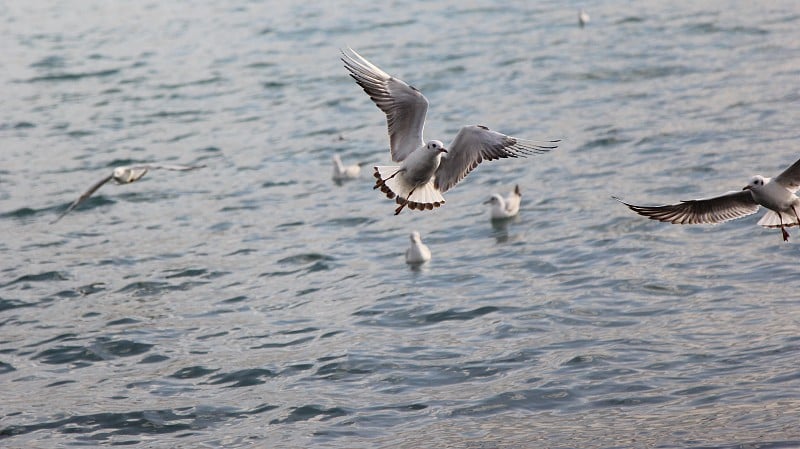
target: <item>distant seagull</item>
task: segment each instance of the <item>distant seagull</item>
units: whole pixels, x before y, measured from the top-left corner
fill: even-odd
[[[406,251],[406,263],[411,264],[420,264],[429,261],[431,258],[431,253],[428,247],[422,243],[419,232],[414,231],[410,234],[411,246]]]
[[[514,190],[505,197],[497,193],[493,194],[484,204],[491,204],[491,216],[492,220],[510,218],[518,214],[521,200],[521,193],[518,185],[516,185]]]
[[[785,228],[800,224],[800,198],[795,194],[800,186],[800,159],[775,178],[766,178],[760,175],[753,176],[747,185],[740,191],[731,191],[717,197],[685,201],[678,204],[659,206],[638,206],[626,203],[618,198],[614,198],[639,214],[654,220],[679,224],[720,223],[753,214],[762,206],[770,210],[760,220],[758,224],[765,227],[781,229],[784,241],[788,241],[789,235]]]
[[[109,181],[113,180],[118,184],[126,184],[134,182],[142,178],[149,170],[162,169],[177,171],[187,171],[205,167],[205,165],[192,166],[174,165],[154,165],[149,165],[125,166],[116,167],[111,174],[96,183],[92,186],[78,198],[62,213],[54,220],[50,223],[52,224],[58,221],[84,201],[89,198],[92,194]]]
[[[586,10],[581,9],[578,14],[578,19],[580,27],[583,28],[586,24],[590,22],[590,16],[584,11]]]
[[[347,166],[344,165],[339,155],[334,153],[333,160],[333,172],[332,179],[336,181],[341,181],[358,178],[360,174],[361,169],[359,165],[355,164]]]
[[[548,141],[543,144],[515,138],[493,131],[482,125],[463,126],[447,150],[440,140],[423,141],[423,129],[429,102],[420,91],[401,80],[391,76],[351,49],[342,50],[344,65],[355,80],[386,115],[392,160],[403,164],[396,166],[376,166],[374,175],[377,179],[374,188],[379,188],[390,199],[395,198],[398,205],[394,212],[398,215],[406,205],[411,209],[428,210],[441,206],[445,201],[442,195],[470,173],[482,161],[544,153],[557,147],[556,141]]]

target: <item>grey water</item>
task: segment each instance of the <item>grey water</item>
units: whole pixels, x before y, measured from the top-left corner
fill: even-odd
[[[668,203],[742,188],[752,174],[775,175],[800,157],[800,3],[708,1],[374,2],[203,1],[135,2],[29,0],[0,3],[0,313],[0,447],[37,448],[124,445],[133,447],[562,448],[675,447],[800,447],[800,232],[784,244],[779,231],[756,226],[760,214],[715,226],[677,226],[643,219],[610,198],[613,194],[640,205]],[[531,158],[484,163],[445,196],[448,202],[436,211],[393,214],[394,204],[372,188],[371,165],[389,163],[385,117],[348,76],[338,56],[346,45],[423,91],[431,102],[425,136],[449,142],[462,125],[478,123],[521,138],[561,140],[558,150]],[[108,185],[55,225],[49,222],[115,165],[148,162],[207,165],[193,172],[153,171],[133,185]],[[491,223],[484,200],[517,184],[523,192],[520,216],[506,223]],[[434,258],[422,267],[408,267],[402,258],[412,229],[420,231]],[[331,182],[331,156],[366,164],[360,179],[339,185]],[[583,30],[576,21],[580,7],[592,16]]]

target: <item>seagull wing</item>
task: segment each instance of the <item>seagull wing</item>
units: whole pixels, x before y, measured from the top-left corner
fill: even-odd
[[[683,201],[677,204],[658,206],[638,206],[627,203],[616,197],[612,197],[636,213],[654,220],[676,224],[709,224],[720,223],[750,215],[758,211],[759,205],[753,199],[750,191],[745,190],[741,191],[731,191],[717,197],[702,199]]]
[[[192,166],[183,165],[157,164],[148,164],[144,165],[140,165],[131,167],[129,168],[136,170],[145,169],[145,170],[162,169],[176,171],[187,171],[206,167],[206,165],[190,165]]]
[[[541,154],[557,147],[556,141],[547,142],[543,145],[532,141],[522,140],[493,131],[483,125],[472,125],[462,127],[448,148],[447,153],[442,159],[435,176],[435,187],[444,193],[465,177],[483,161],[489,161],[502,158],[517,157],[523,157],[533,154]]]
[[[113,179],[113,174],[109,175],[96,183],[85,192],[78,198],[63,212],[54,220],[50,224],[54,224],[75,208],[81,203],[87,199],[96,191],[101,187],[108,182]]]
[[[796,192],[800,186],[800,159],[792,165],[781,173],[781,174],[774,178],[774,180],[792,192]]]
[[[423,129],[428,106],[428,101],[420,91],[401,80],[393,77],[382,70],[351,49],[342,50],[343,56],[342,60],[350,74],[369,96],[378,107],[386,114],[392,159],[395,163],[402,161],[412,152],[423,145]]]

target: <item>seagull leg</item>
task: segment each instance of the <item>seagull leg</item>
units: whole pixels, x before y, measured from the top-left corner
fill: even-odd
[[[414,188],[409,192],[407,196],[400,205],[400,206],[396,208],[395,213],[395,215],[398,215],[407,204],[408,204],[410,196],[411,196],[416,188]]]
[[[782,214],[779,212],[777,212],[779,216],[780,224],[780,228],[782,232],[783,241],[788,241],[789,239],[789,235],[787,231],[786,232],[785,227],[782,220]]]

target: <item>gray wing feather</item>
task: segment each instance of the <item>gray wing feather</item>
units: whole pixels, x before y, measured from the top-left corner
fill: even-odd
[[[130,168],[135,170],[146,169],[144,170],[162,169],[176,171],[187,171],[206,167],[206,165],[193,165],[189,166],[185,165],[156,164],[146,164],[144,165],[131,166]]]
[[[428,106],[428,101],[421,92],[399,79],[393,77],[371,63],[352,49],[348,48],[342,51],[343,56],[342,60],[351,76],[356,82],[370,97],[377,106],[386,114],[392,159],[396,162],[402,161],[412,152],[424,144],[423,137],[423,129]]]
[[[75,208],[81,203],[87,199],[95,192],[101,187],[112,179],[114,175],[108,175],[108,176],[99,181],[92,186],[78,198],[63,212],[54,220],[50,223],[52,224],[58,221]]]
[[[774,179],[778,183],[794,193],[800,188],[800,160],[798,160]]]
[[[435,176],[435,187],[442,192],[447,191],[465,177],[482,162],[498,159],[524,157],[535,154],[541,154],[557,147],[556,141],[549,141],[541,144],[508,136],[491,130],[483,125],[469,125],[461,128],[451,144],[447,149],[448,153],[443,157]]]
[[[727,192],[720,196],[712,198],[683,201],[677,204],[658,206],[639,206],[627,203],[616,197],[612,197],[636,213],[654,220],[676,224],[709,224],[720,223],[750,215],[758,211],[759,206],[753,199],[749,190]]]

